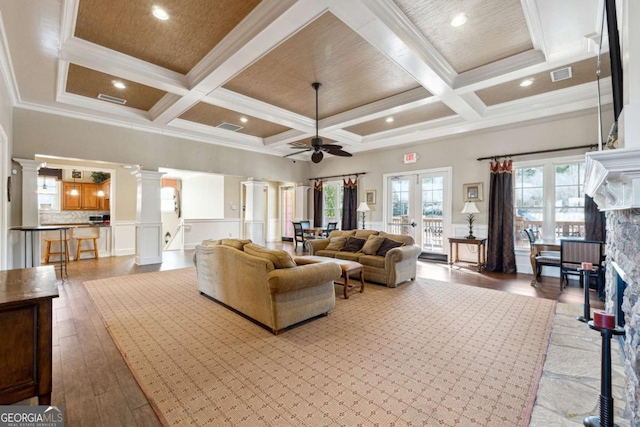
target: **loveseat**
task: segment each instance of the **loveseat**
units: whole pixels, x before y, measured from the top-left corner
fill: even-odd
[[[288,252],[272,250],[253,244],[249,240],[226,239],[217,241],[205,241],[196,247],[195,255],[199,292],[223,304],[268,327],[276,334],[291,325],[330,312],[335,306],[335,297],[334,280],[341,276],[341,269],[337,264],[329,263],[296,266]]]
[[[356,261],[363,265],[364,279],[371,282],[384,284],[388,287],[395,287],[399,284],[409,280],[414,280],[416,276],[417,259],[421,252],[420,247],[414,244],[414,240],[411,236],[391,234],[374,230],[355,230],[345,231],[335,230],[330,233],[328,238],[312,240],[305,243],[311,255],[314,255]],[[349,242],[349,238],[365,240],[364,245],[356,251],[350,250],[346,246]]]

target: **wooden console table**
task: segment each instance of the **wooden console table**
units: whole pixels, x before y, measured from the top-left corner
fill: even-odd
[[[50,265],[32,268],[0,271],[0,328],[2,335],[0,342],[0,405],[15,403],[34,396],[38,397],[40,406],[51,404],[52,378],[52,298],[58,297],[57,279],[54,267]]]
[[[485,265],[486,259],[485,255],[486,247],[486,238],[476,238],[470,239],[463,237],[448,237],[450,247],[449,264],[451,267],[454,264],[459,262],[459,250],[458,246],[460,243],[465,244],[475,245],[478,247],[477,254],[477,262],[476,266],[478,272],[481,272]],[[453,249],[455,246],[455,258]]]

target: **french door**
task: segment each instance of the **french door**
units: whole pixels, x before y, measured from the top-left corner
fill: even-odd
[[[451,168],[440,168],[436,169],[397,174],[387,174],[385,182],[385,219],[386,229],[389,233],[411,235],[424,252],[428,253],[445,254],[449,251],[445,243],[450,234],[451,226]]]
[[[293,226],[295,203],[295,186],[280,186],[280,199],[281,203],[280,207],[281,229],[281,237],[285,240],[293,240],[294,233]]]

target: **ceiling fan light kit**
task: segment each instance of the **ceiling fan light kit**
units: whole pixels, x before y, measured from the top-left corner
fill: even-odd
[[[311,141],[311,147],[300,151],[283,156],[283,157],[287,157],[299,154],[304,152],[313,151],[311,158],[313,163],[319,163],[324,157],[323,151],[336,156],[347,157],[352,157],[352,154],[343,150],[341,145],[333,144],[324,144],[323,139],[319,137],[318,128],[319,117],[318,106],[318,92],[322,85],[317,82],[315,82],[311,85],[315,91],[316,110],[315,108],[316,130],[315,136]],[[292,148],[296,149],[299,147],[294,147]]]

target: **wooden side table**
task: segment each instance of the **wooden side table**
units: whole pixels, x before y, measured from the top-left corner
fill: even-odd
[[[480,272],[484,269],[486,258],[485,252],[486,250],[486,238],[476,238],[470,239],[463,237],[448,237],[450,247],[449,264],[451,267],[454,264],[459,262],[459,250],[458,246],[460,243],[465,244],[475,245],[478,247],[477,254],[477,263],[475,266],[477,267],[477,271]],[[455,258],[453,249],[455,246]]]
[[[301,256],[294,259],[295,263],[299,265],[309,264],[323,262],[333,262],[339,265],[342,271],[342,276],[344,280],[344,283],[335,282],[335,284],[344,286],[343,294],[345,299],[349,299],[349,291],[353,289],[358,290],[363,294],[365,285],[363,275],[363,265],[357,262],[353,261],[332,258],[319,256]],[[349,285],[349,277],[354,274],[359,274],[360,285]]]
[[[51,265],[32,268],[0,271],[0,328],[2,335],[0,342],[0,367],[2,371],[0,378],[0,405],[15,403],[37,395],[40,405],[47,405],[51,404],[52,378],[52,298],[58,297],[57,279],[54,267]]]

